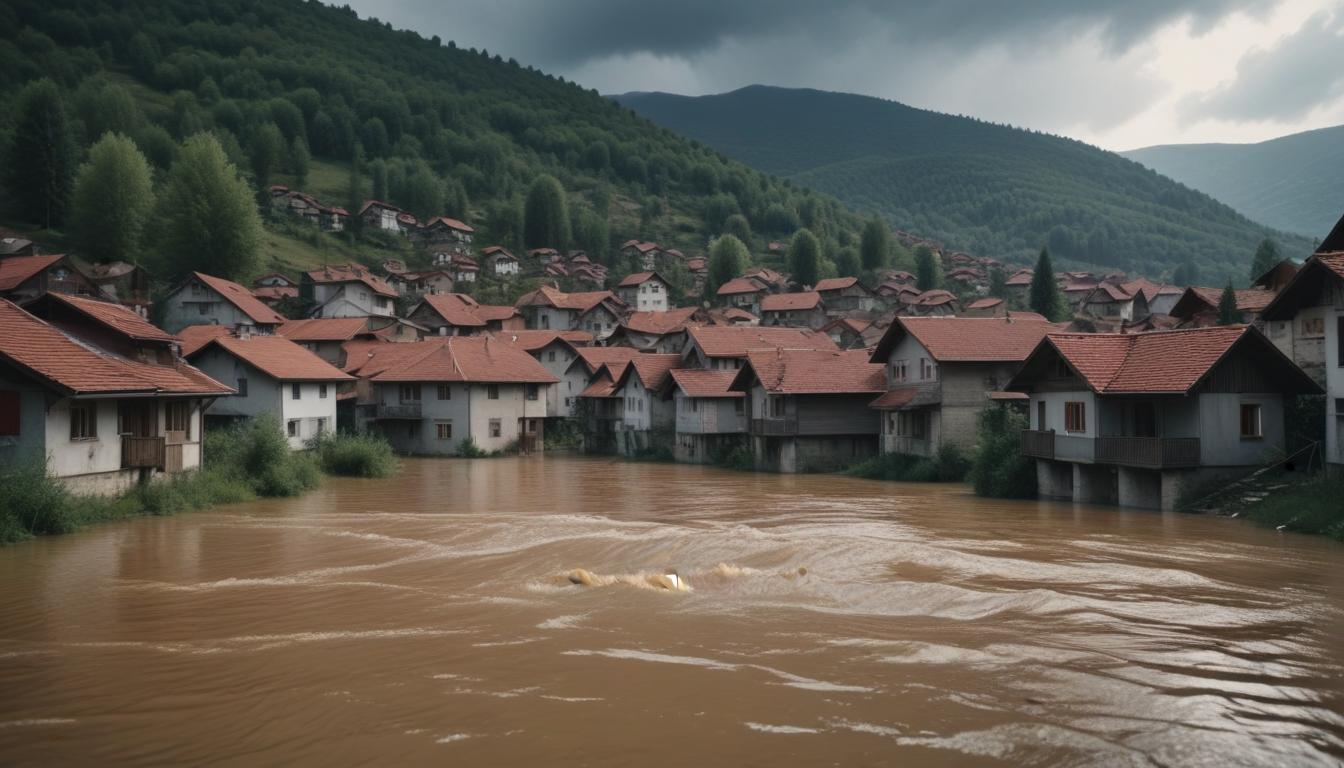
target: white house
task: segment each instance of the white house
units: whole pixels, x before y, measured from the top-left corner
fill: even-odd
[[[194,272],[162,301],[164,330],[174,333],[190,325],[213,324],[229,328],[247,327],[252,333],[271,334],[286,319],[258,298],[248,289],[230,280]]]
[[[358,317],[378,316],[390,317],[395,315],[394,303],[398,295],[395,289],[367,268],[357,264],[330,266],[304,273],[301,284],[301,295],[313,301],[314,307],[310,314],[315,318]]]
[[[517,275],[520,268],[519,259],[506,249],[500,246],[487,246],[481,252],[485,266],[489,273],[497,277],[507,277]]]
[[[635,311],[666,311],[669,307],[669,284],[655,270],[629,274],[617,285],[616,294],[625,304]]]

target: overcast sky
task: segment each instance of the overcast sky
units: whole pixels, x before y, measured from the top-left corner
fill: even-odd
[[[516,59],[606,93],[656,90],[686,94],[719,93],[754,83],[844,91],[892,99],[915,106],[1065,134],[1115,150],[1173,142],[1254,141],[1344,122],[1344,0],[1128,0],[1106,3],[1087,0],[669,0],[347,0],[360,14]]]

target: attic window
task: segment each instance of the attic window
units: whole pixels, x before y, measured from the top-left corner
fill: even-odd
[[[1054,378],[1070,378],[1073,374],[1067,362],[1061,357],[1056,359],[1055,363],[1055,367],[1053,375]]]

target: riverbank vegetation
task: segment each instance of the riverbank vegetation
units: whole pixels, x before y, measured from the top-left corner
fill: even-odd
[[[935,456],[927,457],[894,453],[881,454],[844,470],[844,474],[870,479],[907,482],[959,482],[964,481],[971,464],[959,448],[953,445],[943,445]]]
[[[987,497],[1029,499],[1038,496],[1035,461],[1020,454],[1021,434],[1028,424],[1026,415],[1005,406],[992,406],[981,411],[978,420],[977,447],[968,477],[977,495]]]
[[[297,496],[318,486],[323,473],[364,477],[385,477],[396,471],[396,463],[386,442],[371,436],[335,435],[316,441],[311,451],[292,452],[277,421],[259,418],[227,429],[208,431],[203,446],[203,469],[169,479],[140,484],[117,497],[85,496],[71,492],[64,484],[49,475],[40,457],[0,469],[0,543],[9,543],[40,535],[71,533],[87,525],[146,515],[168,515],[263,497]]]
[[[1300,479],[1284,488],[1277,489],[1262,499],[1246,508],[1242,516],[1260,525],[1288,531],[1325,535],[1344,542],[1344,500],[1344,476],[1323,474]]]

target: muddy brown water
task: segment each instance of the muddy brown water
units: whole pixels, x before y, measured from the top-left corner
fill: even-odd
[[[1344,749],[1344,547],[1326,540],[1259,529],[1239,521],[1047,503],[996,502],[973,498],[965,487],[887,484],[832,476],[782,476],[553,456],[527,459],[407,461],[400,477],[383,481],[336,480],[300,499],[260,501],[170,518],[137,520],[0,549],[0,764],[453,765],[1339,765]]]

